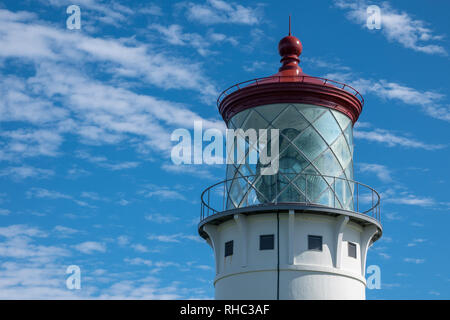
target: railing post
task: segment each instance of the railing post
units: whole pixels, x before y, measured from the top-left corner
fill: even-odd
[[[275,193],[275,197],[274,201],[275,199],[275,204],[277,204],[278,198],[278,178],[275,183],[276,189],[275,187],[276,191]]]
[[[308,178],[306,174],[305,176],[305,203],[309,203],[308,192]]]
[[[336,181],[336,177],[334,175],[333,179],[334,177],[333,188],[334,188],[333,193],[333,198],[334,202],[333,203],[333,207],[336,208],[336,183],[335,185]]]
[[[372,210],[371,208],[372,214],[372,218],[374,215],[374,192],[372,189]]]
[[[210,189],[208,189],[208,217],[210,214]]]
[[[225,202],[226,186],[227,182],[225,181],[224,185],[223,196],[223,206],[222,211],[225,211]]]
[[[357,189],[356,187],[357,191],[357,212],[359,212],[359,183],[356,183]]]

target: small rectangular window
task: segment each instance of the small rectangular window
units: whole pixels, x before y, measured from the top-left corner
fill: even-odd
[[[310,235],[308,235],[308,249],[311,250],[318,251],[322,251],[322,236]]]
[[[274,236],[273,234],[271,235],[260,235],[260,250],[273,250],[274,248]]]
[[[233,255],[233,240],[226,242],[225,245],[225,257]]]
[[[348,243],[348,256],[350,257],[357,258],[357,249],[356,251],[357,247],[356,244],[349,242]]]

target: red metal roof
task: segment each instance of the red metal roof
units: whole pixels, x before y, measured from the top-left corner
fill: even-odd
[[[364,103],[364,99],[359,92],[348,85],[331,80],[322,78],[309,76],[303,72],[299,65],[300,60],[299,57],[303,49],[300,40],[290,34],[279,41],[278,48],[282,65],[279,69],[278,73],[268,77],[255,79],[240,83],[233,86],[222,92],[217,101],[220,112],[226,124],[236,114],[246,109],[272,103],[301,103],[310,104],[327,107],[337,110],[345,114],[355,123],[360,115]]]

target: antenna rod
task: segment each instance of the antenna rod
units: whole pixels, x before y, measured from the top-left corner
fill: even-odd
[[[289,36],[291,36],[291,15],[289,15]]]

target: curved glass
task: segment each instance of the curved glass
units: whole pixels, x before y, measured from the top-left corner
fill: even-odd
[[[247,160],[242,164],[229,164],[227,168],[227,179],[233,179],[227,183],[227,209],[270,202],[297,202],[314,203],[353,211],[353,183],[347,180],[353,180],[353,149],[352,122],[347,116],[335,110],[314,105],[285,103],[265,105],[246,110],[237,114],[230,120],[228,125],[229,129],[256,129],[279,129],[279,172],[274,175],[261,175],[261,164],[249,164]],[[246,141],[246,153],[251,149]],[[270,143],[271,136],[268,132],[268,147]]]

